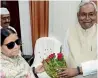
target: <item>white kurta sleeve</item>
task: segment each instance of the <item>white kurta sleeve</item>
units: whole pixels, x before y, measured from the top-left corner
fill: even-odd
[[[83,76],[87,76],[88,75],[97,73],[97,69],[98,65],[97,67],[98,63],[98,60],[92,60],[87,62],[81,63],[83,74]]]
[[[63,46],[64,52],[63,53],[65,57],[68,57],[69,51],[70,53],[68,43],[68,38],[69,30],[67,30],[64,40]]]

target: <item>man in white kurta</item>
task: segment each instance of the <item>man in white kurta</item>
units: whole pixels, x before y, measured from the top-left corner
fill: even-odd
[[[0,8],[0,19],[1,17],[0,23],[1,21],[0,30],[2,27],[6,27],[10,28],[16,32],[15,27],[14,29],[11,25],[10,27],[10,14],[7,8],[2,8],[4,7]]]
[[[83,76],[89,75],[97,72],[98,70],[98,50],[97,52],[97,59],[96,60],[92,60],[85,62],[81,63],[82,68]],[[97,5],[97,28],[98,26],[98,1],[96,0],[90,0],[96,3],[95,4]],[[97,33],[97,40],[98,38],[98,31]],[[97,49],[98,47],[98,41],[97,43]]]
[[[73,68],[77,68],[75,67],[80,66],[81,63],[87,61],[92,60],[96,60],[97,58],[97,29],[96,18],[97,20],[96,15],[96,7],[94,3],[90,2],[86,2],[84,3],[85,2],[81,3],[79,7],[79,10],[78,15],[77,13],[79,23],[75,26],[74,27],[70,27],[67,32],[67,37],[66,37],[64,46],[65,50],[63,51],[66,53],[64,53],[66,57],[66,62],[67,60],[68,67]],[[77,78],[97,78],[97,75],[95,74],[91,74],[91,75],[83,77],[83,75],[79,75],[75,77]]]

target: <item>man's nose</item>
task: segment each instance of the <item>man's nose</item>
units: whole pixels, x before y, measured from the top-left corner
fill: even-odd
[[[86,16],[86,20],[89,20],[90,18],[88,14]]]
[[[9,20],[10,19],[6,18],[6,22],[9,22]]]

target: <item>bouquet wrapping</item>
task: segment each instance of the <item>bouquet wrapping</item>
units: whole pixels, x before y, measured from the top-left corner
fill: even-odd
[[[66,62],[64,58],[62,53],[61,52],[56,55],[54,54],[56,53],[51,54],[45,59],[43,60],[44,68],[47,74],[52,78],[58,78],[57,71],[58,73],[59,68],[63,68],[64,67],[65,69],[66,65]]]

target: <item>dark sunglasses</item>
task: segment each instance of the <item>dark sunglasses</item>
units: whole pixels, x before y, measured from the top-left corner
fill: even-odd
[[[8,49],[10,49],[14,48],[16,42],[17,45],[21,45],[22,44],[20,39],[17,39],[16,41],[8,43],[9,44],[4,44],[6,45]]]

